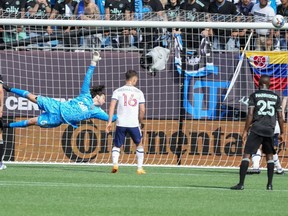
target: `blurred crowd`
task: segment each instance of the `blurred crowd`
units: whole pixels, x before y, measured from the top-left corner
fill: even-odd
[[[283,15],[287,22],[288,12],[288,0],[260,0],[256,2],[249,0],[232,1],[228,0],[117,0],[57,0],[53,1],[47,0],[0,0],[0,20],[9,18],[30,19],[41,19],[100,20],[145,20],[164,21],[215,22],[271,22],[272,18],[277,14]],[[271,29],[225,29],[191,28],[159,28],[155,27],[151,28],[112,28],[80,27],[70,26],[66,27],[46,26],[4,26],[0,26],[0,49],[10,49],[14,47],[62,47],[69,51],[94,47],[103,48],[149,49],[159,46],[170,48],[176,35],[180,35],[185,49],[198,49],[202,38],[208,38],[214,50],[241,50],[247,45],[249,50],[256,50],[267,51],[288,49],[288,31]],[[253,30],[253,36],[250,41],[247,39]]]

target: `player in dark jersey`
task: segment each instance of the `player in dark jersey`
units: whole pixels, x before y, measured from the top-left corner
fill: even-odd
[[[179,16],[180,12],[180,0],[168,0],[167,4],[164,6],[165,16],[166,20],[171,21],[177,21],[177,17]]]
[[[192,0],[190,1],[185,1],[185,2],[181,4],[180,9],[185,11],[185,15],[183,16],[184,20],[182,21],[198,22],[205,21],[204,18],[206,16],[202,15],[208,11],[207,7],[202,1],[196,0]],[[201,39],[201,33],[203,29],[188,28],[186,29],[182,29],[182,39],[184,44],[183,47],[185,48],[194,50],[199,48]]]
[[[105,5],[105,10],[106,20],[130,20],[131,3],[127,0],[106,0]]]
[[[266,154],[267,168],[268,177],[267,190],[272,190],[272,183],[274,168],[273,154],[275,154],[274,145],[274,131],[276,124],[277,118],[279,123],[280,129],[279,140],[282,140],[283,128],[283,122],[281,105],[281,101],[279,96],[275,93],[269,90],[270,80],[269,75],[261,75],[259,82],[259,89],[249,96],[249,102],[248,114],[245,126],[242,137],[243,141],[246,141],[243,158],[241,162],[240,169],[240,179],[239,183],[231,188],[233,190],[244,190],[244,182],[248,167],[251,155],[256,153],[260,145],[262,144],[262,151]],[[248,129],[250,132],[247,139]]]
[[[6,165],[3,163],[4,149],[3,135],[3,131],[4,130],[0,129],[0,170],[2,170],[6,169]],[[2,84],[3,82],[2,75],[0,75],[0,121],[2,121],[3,110],[4,104],[4,93]]]
[[[130,20],[131,5],[130,1],[126,0],[106,0],[105,5],[105,19],[108,20]],[[119,48],[124,48],[128,46],[129,46],[129,38],[128,31],[130,31],[126,28],[122,29],[122,34],[116,33],[116,35],[112,32],[106,32],[105,31],[106,35],[110,34],[111,45],[116,48],[121,47]],[[117,31],[120,31],[120,28],[117,28]]]

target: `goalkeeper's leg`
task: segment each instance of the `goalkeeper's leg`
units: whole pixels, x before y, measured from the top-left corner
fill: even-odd
[[[34,125],[37,125],[38,117],[36,117],[26,120],[24,120],[16,122],[12,122],[5,124],[7,123],[3,123],[3,128],[13,128],[26,127]]]
[[[11,92],[21,97],[26,98],[31,101],[35,103],[37,102],[37,96],[33,94],[32,94],[28,91],[16,88],[11,87],[9,86],[5,83],[3,83],[3,87],[7,92]]]

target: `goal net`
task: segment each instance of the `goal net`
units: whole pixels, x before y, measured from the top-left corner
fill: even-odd
[[[287,44],[287,24],[281,29],[278,35],[271,38],[258,34],[261,28],[270,31],[274,28],[270,22],[256,22],[237,16],[212,15],[194,12],[192,23],[187,13],[182,11],[178,21],[168,21],[164,18],[159,19],[156,14],[150,14],[142,21],[69,20],[63,19],[54,20],[40,19],[17,19],[7,16],[0,18],[3,30],[0,47],[0,67],[3,78],[10,86],[26,90],[37,95],[47,96],[60,101],[66,101],[79,95],[84,76],[91,60],[92,51],[96,50],[100,51],[102,59],[96,67],[92,81],[93,85],[105,85],[107,103],[102,107],[107,113],[113,90],[125,84],[124,73],[131,68],[139,72],[139,87],[145,95],[147,113],[142,131],[145,150],[145,164],[162,165],[211,166],[237,167],[240,163],[244,147],[242,135],[246,116],[248,97],[254,90],[261,74],[268,74],[272,79],[272,89],[282,97],[286,96],[288,59]],[[45,129],[35,126],[24,128],[10,128],[3,131],[5,146],[4,161],[29,162],[108,164],[112,162],[111,153],[114,133],[105,134],[106,121],[90,119],[80,123],[77,129],[65,124],[53,129]],[[8,122],[24,120],[42,114],[38,106],[27,99],[5,92],[5,99],[3,119]],[[122,164],[132,164],[136,162],[135,145],[128,135],[118,160]],[[285,142],[279,145],[279,157],[283,167],[287,168],[288,164]],[[54,30],[52,34],[47,34],[47,26]],[[227,95],[228,86],[232,87]]]

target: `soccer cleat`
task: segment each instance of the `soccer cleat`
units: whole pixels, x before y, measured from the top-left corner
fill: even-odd
[[[7,168],[6,165],[5,165],[2,163],[1,162],[0,169],[1,170],[5,170]]]
[[[259,169],[250,169],[252,170],[247,170],[247,174],[246,172],[247,175],[260,174],[261,172],[261,170]]]
[[[238,184],[236,185],[231,187],[230,189],[233,190],[244,190],[244,185]]]
[[[11,90],[11,86],[10,88],[6,83],[2,82],[2,85],[4,89],[8,92],[12,91]]]
[[[280,175],[285,175],[285,173],[283,169],[281,170],[277,170],[275,173],[275,174]]]
[[[9,128],[10,128],[9,123],[4,123],[1,117],[0,124],[0,129]]]
[[[139,175],[146,174],[146,171],[145,170],[141,168],[142,169],[137,169],[137,174]]]
[[[118,171],[118,165],[114,165],[112,169],[111,173],[117,173]]]
[[[271,185],[267,184],[266,189],[269,190],[273,190],[273,186],[270,184]]]

